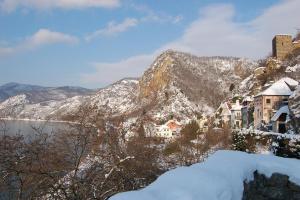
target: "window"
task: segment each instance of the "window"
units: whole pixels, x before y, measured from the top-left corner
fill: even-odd
[[[271,103],[271,99],[266,99],[266,103],[269,104]]]

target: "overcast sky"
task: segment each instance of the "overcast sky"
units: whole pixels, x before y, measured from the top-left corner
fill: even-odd
[[[271,41],[274,34],[285,33],[295,35],[296,29],[300,27],[300,0],[253,0],[249,1],[241,0],[187,0],[183,1],[165,0],[161,1],[155,0],[150,1],[142,0],[0,0],[0,85],[9,82],[16,82],[49,86],[73,85],[91,88],[100,88],[116,81],[124,77],[136,77],[141,76],[143,72],[160,53],[167,49],[173,49],[190,53],[200,56],[232,56],[256,59],[262,58],[271,52]]]

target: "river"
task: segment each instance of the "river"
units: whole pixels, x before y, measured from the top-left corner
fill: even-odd
[[[0,134],[13,135],[18,135],[16,134],[22,135],[26,137],[32,136],[38,132],[34,129],[37,129],[41,132],[46,133],[50,134],[54,132],[57,132],[70,126],[68,123],[64,122],[55,122],[35,121],[15,120],[3,120],[1,121],[0,122]]]

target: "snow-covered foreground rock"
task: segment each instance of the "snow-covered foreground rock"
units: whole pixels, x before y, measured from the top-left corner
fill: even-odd
[[[300,160],[283,158],[270,155],[246,154],[248,153],[233,151],[218,151],[207,159],[204,163],[196,164],[189,167],[181,167],[168,172],[159,177],[156,181],[147,187],[139,191],[129,192],[118,194],[110,198],[110,200],[134,200],[138,199],[147,200],[238,200],[242,199],[243,191],[243,184],[244,180],[249,181],[253,180],[253,175],[256,170],[261,174],[263,174],[269,177],[274,173],[284,174],[288,176],[290,181],[300,186]]]

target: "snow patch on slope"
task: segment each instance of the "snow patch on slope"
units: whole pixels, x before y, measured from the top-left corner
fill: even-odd
[[[137,105],[136,104],[136,100],[138,93],[138,80],[132,79],[123,79],[123,80],[116,82],[118,83],[113,84],[106,88],[102,89],[93,96],[92,96],[90,101],[92,105],[96,105],[99,107],[104,107],[112,114],[122,114],[134,109]]]
[[[11,97],[4,101],[5,102],[0,103],[0,111],[1,117],[12,116],[22,111],[27,103],[29,102],[26,95],[24,94],[20,94],[22,95],[16,95],[18,96]]]

